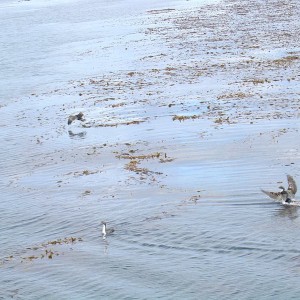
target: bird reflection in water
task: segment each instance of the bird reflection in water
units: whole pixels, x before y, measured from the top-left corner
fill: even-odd
[[[276,215],[280,217],[287,217],[292,220],[294,220],[298,218],[298,206],[284,205],[285,206],[281,206],[279,210],[277,211]]]
[[[106,256],[108,254],[108,250],[109,242],[105,239],[107,238],[103,238],[103,252]]]
[[[68,132],[70,138],[73,139],[84,139],[86,135],[86,131],[84,131],[77,133],[73,133],[70,129]]]

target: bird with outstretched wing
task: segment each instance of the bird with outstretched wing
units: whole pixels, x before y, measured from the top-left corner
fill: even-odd
[[[292,176],[288,175],[287,176],[288,184],[288,188],[286,189],[282,186],[281,186],[278,188],[282,190],[278,192],[272,192],[266,191],[262,189],[261,191],[276,201],[285,203],[289,203],[293,201],[295,197],[295,195],[297,191],[297,186],[295,181]]]

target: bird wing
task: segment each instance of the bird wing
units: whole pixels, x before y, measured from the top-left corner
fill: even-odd
[[[111,234],[115,231],[114,228],[109,228],[108,230],[108,234]]]
[[[279,192],[269,192],[262,189],[261,190],[262,192],[269,196],[269,197],[278,201],[282,201],[281,193]]]
[[[76,117],[71,115],[70,115],[68,119],[68,125],[70,125],[75,119],[76,121]]]
[[[287,174],[288,186],[288,190],[292,192],[295,195],[297,191],[297,186],[295,181],[292,176],[288,175]]]

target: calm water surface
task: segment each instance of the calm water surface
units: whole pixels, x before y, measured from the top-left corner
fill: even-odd
[[[2,197],[0,203],[0,299],[253,299],[298,299],[300,272],[299,211],[297,206],[283,206],[273,202],[260,192],[260,188],[274,191],[281,182],[286,186],[286,174],[292,174],[299,183],[299,120],[258,121],[254,124],[243,124],[215,126],[210,120],[191,120],[184,122],[170,122],[170,117],[159,111],[153,112],[151,120],[136,126],[124,126],[87,129],[82,135],[70,135],[65,127],[66,119],[62,113],[57,120],[55,114],[62,101],[71,102],[72,94],[59,97],[41,94],[34,99],[19,95],[39,91],[71,79],[78,79],[81,73],[87,76],[99,72],[99,67],[91,68],[92,60],[84,59],[84,65],[69,46],[75,43],[77,52],[81,53],[101,41],[109,47],[117,43],[118,35],[138,34],[126,18],[125,27],[120,27],[120,7],[131,16],[153,8],[154,4],[143,6],[135,5],[136,11],[132,12],[127,1],[105,1],[99,5],[91,0],[87,6],[78,1],[65,1],[46,6],[37,1],[31,3],[6,1],[1,4],[1,30],[6,49],[1,48],[2,63],[7,70],[7,76],[1,67],[2,101],[4,118],[0,122],[0,135],[2,140],[0,169]],[[126,161],[116,158],[116,152],[125,153],[131,150],[147,153],[162,152],[175,159],[167,164],[145,160],[142,166],[151,170],[148,174],[139,175],[124,169]],[[118,50],[108,55],[117,59],[110,65],[101,55],[97,57],[105,72],[111,69],[132,68],[132,59],[119,59]],[[100,220],[108,220],[108,226],[115,227],[115,234],[102,240]],[[63,58],[62,53],[75,55],[69,65]],[[94,32],[96,25],[105,28],[100,37]],[[85,11],[77,25],[78,6]],[[37,117],[46,119],[42,126],[37,125]],[[95,171],[88,176],[83,175],[84,170]],[[22,57],[16,43],[23,45]],[[112,41],[112,32],[118,34]],[[99,13],[104,20],[98,22]],[[75,125],[72,130],[80,130]]]

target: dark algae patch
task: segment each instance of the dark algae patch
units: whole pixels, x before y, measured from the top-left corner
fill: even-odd
[[[64,247],[67,245],[74,245],[79,242],[81,242],[84,240],[82,238],[72,237],[67,237],[63,239],[52,240],[35,246],[29,247],[23,250],[24,251],[17,252],[13,255],[0,259],[0,266],[6,264],[10,262],[22,262],[20,263],[31,261],[48,258],[48,259],[52,259],[56,256],[62,255],[66,252],[71,250]]]

